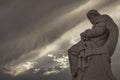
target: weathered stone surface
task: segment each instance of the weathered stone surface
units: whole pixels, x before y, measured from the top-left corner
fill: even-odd
[[[114,22],[108,15],[101,15],[98,11],[94,10],[90,10],[87,14],[87,16],[90,21],[93,25],[92,29],[88,29],[79,35],[81,35],[81,41],[80,41],[76,44],[71,47],[68,51],[68,53],[70,65],[72,77],[72,80],[116,80],[112,73],[110,63],[111,65],[111,57],[114,52],[115,49],[117,44],[118,38],[119,33],[117,25]]]

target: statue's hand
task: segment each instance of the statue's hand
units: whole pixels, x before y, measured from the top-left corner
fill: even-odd
[[[89,35],[91,33],[91,29],[88,29],[79,35],[82,37],[80,38],[84,40],[88,40],[88,36],[86,35]]]
[[[86,37],[86,32],[84,32],[80,34],[82,40],[83,38],[83,41]]]
[[[86,31],[85,29],[86,34],[90,33],[91,31],[91,29],[87,29]]]
[[[86,32],[84,32],[80,34],[81,38],[81,40],[85,41],[89,40],[88,39]]]

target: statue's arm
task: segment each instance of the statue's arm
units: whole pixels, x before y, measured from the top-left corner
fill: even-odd
[[[83,44],[82,46],[83,42],[82,40],[80,41],[72,46],[72,47],[68,49],[68,53],[69,52],[74,55],[79,55],[79,52],[84,49]]]
[[[106,26],[104,22],[99,22],[99,23],[95,25],[96,26],[91,29],[86,30],[83,34],[84,35],[89,38],[91,38],[103,35],[105,33],[107,29],[106,30]]]

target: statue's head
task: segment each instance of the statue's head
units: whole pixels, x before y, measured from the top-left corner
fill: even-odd
[[[90,10],[89,12],[88,10],[87,16],[91,23],[94,24],[97,16],[100,16],[100,13],[96,10]]]

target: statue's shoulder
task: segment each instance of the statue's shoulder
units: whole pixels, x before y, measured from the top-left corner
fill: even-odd
[[[108,15],[106,14],[104,14],[100,16],[105,20],[103,21],[113,23],[115,24],[114,20]]]
[[[106,14],[102,14],[104,15],[100,15],[105,19],[110,19],[112,18],[108,15]]]
[[[106,20],[112,20],[113,22],[113,20],[109,15],[105,14],[102,14],[104,15],[100,15]]]

